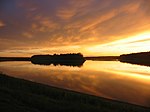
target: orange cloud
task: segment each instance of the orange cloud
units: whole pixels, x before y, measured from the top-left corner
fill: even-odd
[[[0,21],[0,27],[4,27],[5,26],[4,22]]]
[[[28,32],[24,32],[26,33],[23,33],[23,37],[24,36],[28,38],[32,38],[34,36],[30,33]]]
[[[79,0],[74,1],[76,0],[70,0],[67,4],[67,6],[63,6],[57,10],[56,15],[57,16],[61,19],[64,20],[68,20],[73,19],[74,16],[78,16],[81,12],[81,10],[82,10],[88,6],[93,0],[81,0],[83,1]]]
[[[36,21],[33,22],[31,27],[33,28],[31,29],[35,31],[48,32],[46,31],[51,32],[53,30],[55,30],[58,26],[59,25],[55,22],[49,17],[46,17],[38,16],[33,19]]]
[[[68,20],[72,18],[74,15],[75,17],[76,11],[74,10],[71,11],[66,9],[62,9],[58,11],[57,14],[58,17],[64,20]]]
[[[88,23],[87,21],[87,25],[86,25],[79,30],[82,32],[88,30],[90,30],[94,28],[96,28],[94,27],[102,23],[103,22],[108,20],[114,17],[115,15],[115,11],[110,11],[112,12],[109,12],[103,15],[100,15],[100,17],[94,18],[94,19],[89,21]]]

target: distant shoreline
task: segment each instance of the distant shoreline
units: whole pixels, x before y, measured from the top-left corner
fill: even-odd
[[[119,59],[119,56],[93,56],[89,57],[83,57],[87,60],[96,60],[99,61],[97,60],[102,61],[114,61]],[[0,61],[31,61],[31,57],[0,57]]]
[[[44,112],[48,111],[59,112],[68,112],[72,111],[77,112],[81,111],[84,112],[93,112],[91,111],[99,112],[108,111],[119,112],[123,111],[128,112],[149,112],[150,108],[148,108],[131,104],[121,102],[107,99],[90,95],[85,94],[68,90],[58,88],[36,83],[21,79],[10,77],[3,74],[0,74],[0,96],[1,94],[0,101],[0,110],[7,112],[13,111],[18,112],[22,111],[23,112],[29,111],[36,112]]]
[[[120,55],[119,60],[121,62],[133,64],[142,65],[146,66],[150,66],[150,52],[139,52],[141,53],[136,53],[126,54]]]
[[[85,57],[86,60],[101,61],[115,61],[119,59],[119,56],[93,56],[91,57]]]
[[[125,63],[135,64],[139,65],[150,66],[150,52],[138,52],[140,53],[123,54],[119,56],[97,56],[83,57],[83,55],[79,53],[66,54],[62,54],[58,55],[57,54],[51,55],[35,55],[31,57],[0,57],[0,62],[7,61],[30,61],[34,64],[49,65],[51,64],[58,65],[74,66],[79,66],[79,67],[83,65],[83,64],[86,60],[99,61],[119,61]]]

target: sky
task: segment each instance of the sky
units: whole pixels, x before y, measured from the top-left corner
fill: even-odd
[[[150,0],[0,0],[0,56],[31,56],[35,54],[73,53],[80,52],[85,56],[115,56],[128,53],[150,51]]]

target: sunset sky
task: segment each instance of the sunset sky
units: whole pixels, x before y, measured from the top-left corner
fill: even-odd
[[[150,0],[0,0],[0,56],[30,56],[36,54],[42,54],[65,53],[80,52],[87,56],[95,56],[118,55],[126,53],[139,52],[146,51],[150,51]]]

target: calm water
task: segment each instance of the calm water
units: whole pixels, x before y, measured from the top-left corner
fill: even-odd
[[[72,90],[90,94],[98,96],[117,100],[136,104],[150,107],[150,67],[135,65],[128,64],[115,61],[86,61],[82,67],[57,66],[49,65],[51,66],[33,65],[32,63],[28,62],[0,62],[0,71],[11,76],[25,79],[50,85],[53,86]]]

